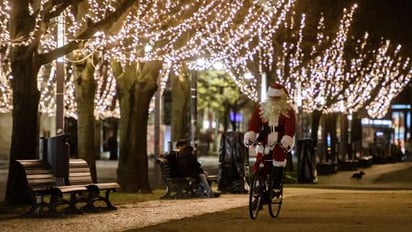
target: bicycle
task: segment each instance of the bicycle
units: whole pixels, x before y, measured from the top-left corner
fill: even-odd
[[[272,158],[270,154],[263,156],[258,169],[253,175],[249,192],[249,214],[251,219],[256,219],[259,213],[259,211],[263,209],[263,205],[267,204],[268,206],[269,215],[273,218],[277,218],[280,212],[283,200],[283,183],[284,173],[282,173],[282,177],[280,183],[280,187],[277,189],[273,189],[274,185],[274,175],[272,171]],[[261,145],[258,141],[251,141],[253,146]]]

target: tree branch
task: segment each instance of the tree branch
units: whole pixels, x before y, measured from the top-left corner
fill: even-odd
[[[61,47],[51,51],[47,53],[41,54],[39,55],[39,59],[40,65],[47,64],[61,56],[69,53],[75,49],[79,48],[82,43],[77,41],[86,40],[90,38],[98,31],[114,22],[119,18],[132,6],[137,2],[134,0],[124,0],[119,6],[117,10],[111,13],[106,17],[100,21],[95,23],[90,24],[86,30],[81,33],[72,41]]]

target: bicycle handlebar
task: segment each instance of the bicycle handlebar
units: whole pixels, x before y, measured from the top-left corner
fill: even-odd
[[[248,147],[253,146],[259,145],[263,145],[262,142],[260,142],[255,139],[249,139],[248,143],[246,144]],[[287,153],[288,151],[289,153],[288,149],[284,148],[281,144],[282,143],[276,143],[273,147],[273,148],[277,146],[279,146],[283,151]]]
[[[262,143],[257,141],[256,139],[249,139],[247,144],[245,144],[249,147],[250,146],[262,145]]]

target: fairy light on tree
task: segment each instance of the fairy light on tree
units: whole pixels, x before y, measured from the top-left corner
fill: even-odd
[[[144,83],[149,77],[138,73],[147,70],[145,63],[157,67],[158,61],[164,61],[173,71],[178,64],[195,59],[200,56],[209,57],[218,60],[225,60],[225,64],[231,64],[232,68],[241,65],[246,66],[247,60],[251,60],[256,52],[263,49],[258,42],[265,29],[267,34],[277,32],[277,20],[282,18],[293,4],[294,0],[280,0],[276,12],[262,13],[263,9],[256,6],[255,2],[247,0],[223,1],[155,1],[149,2],[125,0],[121,1],[90,0],[72,4],[62,2],[38,1],[24,1],[20,2],[10,2],[12,11],[23,13],[18,17],[27,19],[27,26],[32,25],[10,39],[7,43],[13,53],[24,50],[26,54],[30,52],[34,54],[26,57],[25,64],[37,64],[31,69],[23,70],[32,82],[21,85],[16,83],[24,79],[13,71],[13,89],[26,88],[22,91],[13,91],[14,98],[13,105],[17,104],[18,99],[32,99],[34,103],[24,107],[14,108],[32,111],[24,114],[12,114],[36,118],[38,110],[32,106],[40,105],[43,112],[52,113],[53,100],[49,97],[55,91],[46,83],[54,83],[53,67],[48,67],[40,72],[41,66],[49,63],[61,56],[78,49],[80,56],[65,60],[69,66],[76,66],[76,72],[68,70],[68,77],[76,76],[74,89],[67,78],[65,95],[71,97],[64,101],[70,105],[66,105],[66,116],[85,111],[84,105],[85,99],[79,89],[79,85],[90,83],[96,87],[95,110],[94,116],[99,118],[108,116],[104,111],[112,102],[113,85],[110,71],[103,71],[104,65],[100,65],[94,61],[103,59],[107,62],[114,58],[121,64],[120,69],[136,70],[139,83]],[[56,17],[61,15],[65,16],[66,28],[66,44],[62,46],[56,45],[55,34]],[[32,137],[12,141],[12,154],[32,154],[27,151],[18,152],[14,151],[25,146],[14,146],[20,141],[35,141],[36,129],[24,135]],[[109,15],[120,17],[120,13],[133,5],[126,15],[108,30],[107,26],[117,18]],[[87,69],[82,69],[80,61],[83,57],[93,61],[85,63]],[[99,74],[90,79],[85,72],[91,70]],[[13,134],[23,130],[17,128],[23,125],[13,126]],[[38,119],[19,119],[14,121],[32,122]],[[15,26],[16,18],[10,18],[10,27]],[[11,67],[17,67],[16,60],[11,60]],[[29,150],[35,148],[34,144],[24,148]],[[250,87],[242,88],[251,92]],[[82,98],[82,102],[72,99]],[[246,86],[247,82],[238,85]],[[38,73],[43,76],[38,79]],[[166,69],[162,73],[169,73]],[[16,158],[12,155],[11,160]]]
[[[110,48],[105,55],[106,59],[116,57],[124,64],[135,61],[168,60],[173,64],[199,56],[209,57],[216,60],[225,60],[226,65],[233,70],[238,70],[232,76],[239,85],[244,93],[255,99],[256,80],[242,80],[243,75],[238,74],[246,71],[247,60],[251,59],[259,50],[272,49],[270,40],[289,10],[294,4],[294,0],[280,0],[273,6],[271,11],[263,13],[258,1],[253,2],[238,0],[234,1],[157,1],[152,4],[142,2],[135,10],[128,14],[118,34],[109,36],[102,33],[101,37]],[[67,37],[69,41],[84,44],[86,53],[93,53],[97,48],[102,46],[101,39],[85,40],[78,36],[79,32],[92,22],[97,22],[115,9],[112,5],[115,1],[89,1],[81,6],[86,6],[90,9],[84,17],[80,18],[70,13],[83,10],[80,6],[73,6],[62,12],[66,17],[67,27]],[[32,42],[41,24],[41,13],[50,10],[56,15],[60,9],[53,8],[45,1],[41,1],[39,6],[35,5],[30,8],[40,7],[36,19],[36,26],[29,36],[9,42],[13,46],[26,46]],[[42,34],[41,46],[46,52],[57,48],[54,28],[49,26],[50,32]],[[186,34],[192,34],[185,45],[176,48],[177,41]],[[52,104],[42,103],[41,112],[49,113],[54,112]],[[54,89],[50,88],[42,96],[41,101],[47,101],[49,95],[54,93]],[[141,53],[140,48],[148,45],[152,46],[151,50]],[[157,41],[162,41],[163,46],[153,46]],[[96,99],[97,104],[107,104],[102,100]],[[105,93],[109,90],[97,90]],[[75,109],[70,105],[65,107]],[[50,75],[53,81],[55,76]],[[70,95],[69,91],[66,95]]]
[[[274,1],[255,1],[251,4],[247,1],[171,1],[148,3],[141,3],[135,10],[128,14],[118,34],[112,35],[101,34],[91,40],[84,41],[75,37],[87,23],[100,21],[107,13],[113,12],[115,8],[111,5],[114,1],[89,1],[88,4],[89,10],[84,18],[79,19],[69,12],[75,10],[69,8],[65,12],[68,26],[67,37],[74,41],[85,44],[83,50],[90,54],[94,53],[103,44],[111,48],[104,54],[105,58],[117,57],[124,64],[135,61],[168,60],[171,67],[180,62],[198,56],[210,57],[211,60],[221,60],[241,90],[252,99],[257,100],[256,89],[256,79],[244,79],[243,73],[249,72],[247,65],[259,52],[261,65],[269,65],[274,59],[273,55],[274,49],[272,41],[282,23],[287,24],[285,18],[295,2],[286,0]],[[320,51],[327,38],[322,32],[324,26],[322,17],[318,26],[317,44],[313,45],[311,55],[321,52],[322,56],[318,55],[305,65],[301,47],[305,17],[302,15],[297,42],[285,43],[282,47],[284,55],[294,51],[288,58],[276,57],[279,67],[288,65],[290,75],[283,75],[280,67],[276,70],[279,76],[289,80],[282,80],[289,86],[292,80],[301,85],[301,95],[305,94],[305,111],[319,110],[332,111],[336,110],[332,103],[328,103],[326,99],[337,99],[337,94],[341,94],[346,85],[342,84],[343,78],[348,78],[354,75],[344,73],[343,50],[356,4],[343,17],[335,39],[330,47],[324,51]],[[39,7],[39,13],[36,18],[36,25],[27,37],[23,37],[10,41],[7,33],[2,33],[2,40],[8,42],[13,46],[25,46],[33,40],[40,26],[40,16],[43,11],[51,8],[43,0]],[[109,92],[113,90],[113,84],[102,85],[100,80],[97,92],[105,94],[98,94],[96,98],[96,115],[105,115],[104,110],[111,100]],[[48,96],[54,92],[53,88],[45,88],[42,94],[40,112],[53,113],[53,103]],[[41,44],[45,51],[51,50],[56,48],[54,32],[42,34]],[[177,41],[186,34],[190,34],[189,40],[183,46],[176,46]],[[8,19],[7,11],[1,11],[2,27],[6,26]],[[75,103],[69,100],[65,102],[74,106],[65,106],[71,109],[68,114],[75,115]],[[39,78],[39,85],[45,85],[40,82],[53,82],[54,76],[49,74],[49,81]],[[351,111],[359,109],[351,102],[345,102]],[[2,103],[5,109],[12,109],[5,100],[10,98],[5,97]],[[3,77],[3,92],[7,92],[8,86]],[[8,8],[8,1],[3,1],[4,10]],[[333,77],[333,84],[329,84],[328,77]],[[153,46],[161,40],[163,46]],[[70,83],[66,82],[66,89],[70,89]],[[339,97],[349,101],[352,97]],[[71,92],[67,90],[66,97],[70,97]],[[292,30],[295,24],[291,22],[290,26]],[[339,109],[342,110],[340,99]],[[358,105],[362,105],[357,98]],[[311,79],[310,83],[304,80]],[[56,8],[51,12],[57,12]],[[309,106],[315,106],[312,110]],[[113,79],[110,75],[106,77]],[[247,6],[247,10],[242,10]]]
[[[291,94],[296,100],[302,101],[303,110],[307,112],[320,111],[324,113],[340,112],[351,114],[365,108],[371,117],[383,117],[386,113],[392,99],[404,88],[411,78],[410,58],[402,58],[399,54],[400,47],[393,48],[390,41],[382,40],[380,47],[374,47],[372,42],[368,42],[367,34],[361,39],[354,42],[352,46],[355,51],[348,54],[349,48],[345,47],[348,43],[348,35],[356,4],[349,11],[345,10],[335,37],[331,40],[319,30],[317,34],[317,44],[313,45],[309,57],[303,58],[303,48],[300,47],[303,36],[302,30],[298,32],[296,42],[284,43],[282,47],[284,56],[278,56],[276,72],[280,81],[291,89]],[[322,17],[318,25],[318,30],[324,29],[324,21]],[[290,87],[299,85],[299,89]],[[325,44],[330,45],[323,50]],[[300,28],[303,29],[302,22]]]
[[[251,4],[247,1],[209,1],[177,2],[173,1],[157,2],[153,4],[141,3],[134,12],[128,15],[119,33],[111,36],[102,35],[110,48],[104,57],[117,57],[124,63],[135,61],[166,60],[173,64],[201,55],[216,60],[222,60],[235,81],[246,95],[256,100],[256,79],[248,80],[244,79],[242,74],[248,72],[247,64],[260,51],[270,51],[260,53],[262,65],[268,65],[273,59],[273,37],[282,22],[286,23],[285,18],[295,1],[255,1]],[[301,89],[306,96],[307,105],[317,106],[318,111],[333,104],[322,105],[324,94],[340,93],[345,86],[341,84],[344,77],[343,60],[343,48],[354,11],[355,6],[343,17],[335,40],[327,50],[322,52],[322,58],[318,55],[310,65],[301,65],[303,52],[299,52],[302,34],[295,44],[283,44],[284,53],[291,49],[295,49],[295,54],[289,60],[290,75],[288,79],[295,80],[302,85]],[[115,9],[112,5],[113,1],[88,1],[89,10],[87,15],[79,20],[67,10],[65,14],[68,22],[68,38],[80,43],[83,39],[76,39],[76,35],[87,23],[96,22]],[[20,37],[10,42],[7,33],[2,33],[2,40],[9,42],[13,46],[25,46],[33,40],[40,26],[40,16],[42,12],[49,9],[45,1],[41,1],[36,19],[36,25],[26,38]],[[41,44],[45,51],[56,47],[55,40],[52,33],[47,33],[42,36]],[[93,53],[101,44],[101,40],[87,41],[85,50]],[[184,46],[176,47],[177,40],[185,34],[191,34],[190,38]],[[318,37],[319,44],[313,46],[312,55],[316,53],[316,47],[321,47],[322,41],[326,41],[325,35],[319,32]],[[305,84],[304,77],[308,75],[308,70],[312,70],[311,81],[318,86]],[[8,15],[6,11],[2,11],[2,27],[5,27]],[[52,104],[43,104],[42,111],[51,112]],[[141,54],[139,47],[150,47],[154,47]],[[327,84],[328,76],[333,76],[334,84]],[[98,105],[108,105],[101,99],[95,99]],[[162,41],[163,46],[152,46],[158,41]],[[3,1],[4,10],[8,8],[8,1]],[[98,89],[106,94],[101,96],[107,96],[108,89]],[[299,35],[304,26],[304,16],[302,21]],[[330,99],[336,99],[336,95],[328,95]],[[281,63],[282,58],[277,57],[277,62]],[[245,6],[249,6],[247,11],[242,10]],[[315,89],[323,89],[317,93]],[[101,110],[105,107],[96,106]],[[51,12],[58,12],[55,8]],[[322,29],[322,22],[318,25]],[[46,92],[42,96],[50,95]],[[281,75],[278,68],[276,72]],[[291,82],[284,80],[285,84]],[[267,7],[272,7],[269,12]],[[95,115],[101,115],[100,111]],[[315,110],[306,108],[304,110]]]
[[[12,129],[10,155],[9,159],[11,163],[18,159],[30,159],[37,158],[38,151],[39,131],[38,125],[39,117],[39,108],[48,107],[48,103],[42,102],[39,97],[43,96],[48,100],[48,94],[43,95],[40,91],[43,85],[47,87],[47,82],[54,77],[40,72],[43,66],[72,51],[77,48],[81,48],[84,41],[88,40],[96,32],[115,21],[137,2],[132,0],[112,1],[94,1],[83,2],[35,0],[31,1],[25,0],[1,1],[0,27],[7,30],[2,31],[1,42],[2,49],[0,50],[2,54],[7,54],[7,59],[2,59],[2,70],[10,71],[9,79],[12,90]],[[62,46],[58,47],[53,37],[56,33],[56,18],[62,15],[70,19],[67,15],[84,10],[94,11],[98,8],[90,3],[98,3],[99,9],[115,9],[114,11],[106,10],[107,17],[101,16],[99,21],[94,21],[90,18],[78,19],[79,30]],[[16,189],[18,185],[16,170],[13,165],[10,165],[6,195],[6,203],[19,203],[24,197],[18,195]],[[39,74],[45,77],[50,76],[46,81],[39,86]],[[88,161],[94,177],[94,163]],[[93,154],[85,158],[94,158]],[[90,8],[82,4],[90,4]],[[65,23],[71,24],[70,20]]]
[[[285,43],[281,48],[292,56],[276,57],[277,45],[273,43],[282,27],[288,24],[303,32],[304,26],[304,18],[299,27],[287,21],[295,2],[294,0],[264,1],[260,0],[206,1],[201,0],[189,1],[156,0],[151,1],[113,0],[59,1],[35,0],[31,1],[11,1],[3,0],[0,11],[1,45],[0,51],[2,64],[0,86],[2,93],[2,109],[11,109],[10,101],[13,97],[14,112],[11,160],[19,158],[33,158],[23,154],[36,154],[38,125],[31,123],[38,121],[38,111],[53,114],[54,103],[51,97],[55,91],[51,85],[56,80],[52,61],[77,49],[84,57],[99,56],[92,67],[96,72],[92,79],[97,87],[94,101],[96,118],[102,118],[113,115],[114,75],[111,70],[107,69],[106,62],[117,59],[123,68],[135,65],[135,72],[140,71],[140,64],[155,61],[162,61],[164,65],[161,87],[163,87],[169,73],[178,71],[178,64],[202,57],[222,62],[243,93],[257,100],[257,79],[246,79],[243,74],[252,71],[250,65],[255,63],[261,73],[264,66],[269,66],[284,59],[285,69],[276,71],[289,87],[293,84],[299,83],[304,106],[309,110],[333,111],[338,108],[343,111],[351,111],[345,106],[359,107],[363,105],[370,105],[369,112],[374,112],[375,105],[383,104],[352,97],[346,90],[349,85],[354,90],[369,90],[367,86],[377,86],[369,91],[374,94],[380,86],[385,86],[385,95],[379,100],[387,100],[397,93],[390,88],[403,86],[410,74],[400,78],[398,74],[410,69],[409,59],[391,60],[392,50],[385,49],[384,45],[370,56],[367,49],[361,51],[358,60],[345,60],[344,47],[348,37],[348,31],[354,9],[350,9],[341,20],[341,26],[332,40],[319,33],[320,42],[314,48],[310,58],[295,51],[303,45],[301,36],[298,43]],[[69,72],[66,79],[66,114],[76,117],[77,108],[75,83],[73,71],[68,68]],[[61,47],[56,44],[56,16],[64,16],[66,24],[66,44]],[[356,83],[352,86],[347,84],[358,75],[349,69],[353,65],[357,73],[364,73],[367,81]],[[374,57],[374,61],[368,67],[361,66],[368,57]],[[75,66],[76,59],[65,59],[69,66]],[[107,30],[108,24],[117,29]],[[144,81],[145,76],[139,76],[139,81]],[[384,79],[381,72],[387,74]],[[14,91],[9,86],[9,80]]]

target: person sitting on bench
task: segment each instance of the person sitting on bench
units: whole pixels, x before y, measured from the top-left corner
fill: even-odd
[[[171,156],[175,159],[177,172],[181,177],[190,177],[198,180],[201,186],[204,191],[199,193],[200,196],[206,195],[208,197],[217,197],[221,194],[213,192],[208,182],[207,177],[207,173],[201,168],[201,164],[199,163],[195,154],[194,153],[194,148],[188,145],[188,142],[185,140],[179,140],[176,144],[176,148],[178,149],[177,153],[175,157]]]

